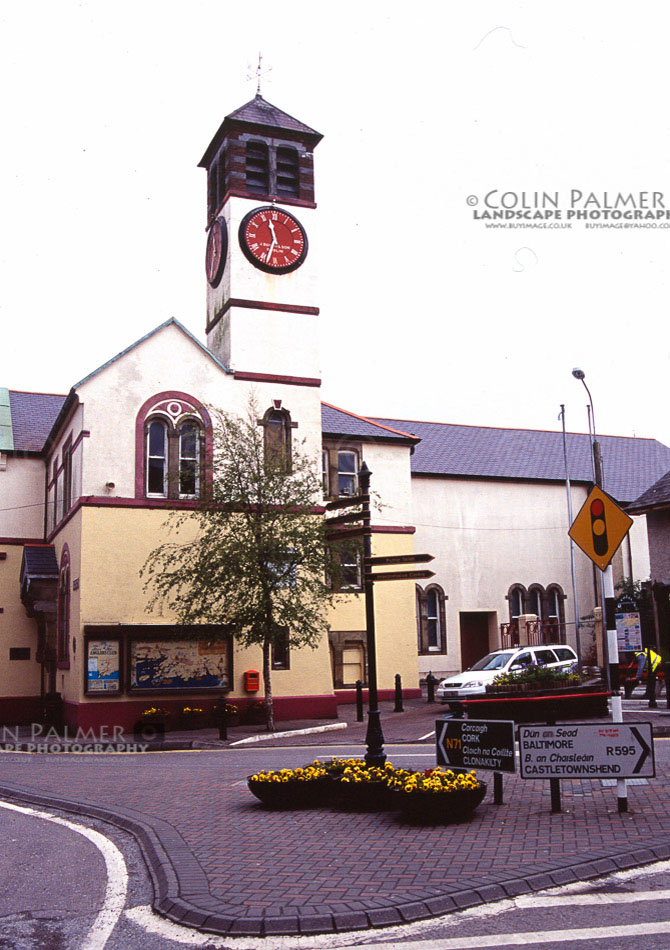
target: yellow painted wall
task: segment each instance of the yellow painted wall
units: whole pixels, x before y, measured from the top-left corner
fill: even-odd
[[[0,604],[3,608],[0,618],[0,696],[40,696],[40,666],[35,660],[37,640],[37,628],[36,621],[28,617],[19,596],[19,582],[23,551],[22,545],[0,545],[0,553],[6,553],[6,559],[0,561]],[[9,647],[30,647],[30,661],[9,661]]]
[[[164,624],[174,622],[174,617],[166,613],[147,613],[145,607],[149,598],[138,572],[151,551],[166,539],[165,525],[168,515],[166,511],[129,508],[87,507],[83,509],[83,549],[81,573],[81,625],[120,623],[127,624]],[[333,693],[328,642],[325,636],[316,649],[291,650],[290,671],[273,671],[272,678],[274,696],[286,696]],[[247,696],[242,687],[242,673],[249,669],[262,670],[262,654],[259,648],[245,649],[234,643],[234,676],[232,696]]]
[[[378,682],[379,689],[393,689],[395,673],[400,673],[404,686],[411,688],[417,687],[419,682],[417,649],[416,606],[415,581],[387,581],[374,584]],[[330,623],[333,631],[366,631],[364,594],[344,594],[330,614]],[[414,554],[414,542],[412,534],[372,534],[372,556]],[[391,567],[375,568],[376,571],[411,570],[415,565],[409,564],[397,568]]]

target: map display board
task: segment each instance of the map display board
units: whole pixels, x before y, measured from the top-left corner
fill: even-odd
[[[129,649],[129,686],[131,690],[160,691],[195,689],[224,689],[229,687],[230,678],[228,641],[223,639],[214,641],[204,640],[175,640],[155,641],[132,640]]]
[[[87,668],[86,691],[90,693],[118,693],[120,689],[120,665],[119,661],[120,653],[118,640],[89,640],[87,646]]]

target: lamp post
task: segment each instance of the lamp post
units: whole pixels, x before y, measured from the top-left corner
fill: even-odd
[[[600,571],[603,653],[605,667],[607,688],[611,695],[611,717],[613,722],[621,723],[623,719],[621,692],[619,688],[618,663],[618,648],[614,618],[614,594],[611,564],[605,571]],[[603,474],[601,450],[597,440],[592,397],[585,381],[585,373],[579,368],[573,368],[572,375],[583,383],[588,395],[590,408],[589,431],[591,435],[591,422],[593,423],[592,452],[595,483],[602,489]],[[619,814],[628,812],[627,784],[625,779],[617,779],[617,805]],[[610,656],[613,664],[612,673],[610,669]],[[615,688],[611,689],[613,677],[615,681]]]
[[[368,694],[369,706],[366,738],[367,750],[365,757],[366,765],[371,766],[383,767],[386,760],[383,745],[384,741],[378,704],[374,595],[373,579],[369,565],[371,554],[371,540],[369,532],[371,517],[369,494],[371,472],[364,460],[359,471],[360,490],[364,500],[361,507],[363,524],[366,530],[364,537],[364,576],[368,669]]]
[[[608,612],[606,603],[609,598],[612,607],[614,594],[611,570],[611,565],[606,570],[600,572],[601,609],[602,613],[601,625],[602,633],[603,657],[605,672],[605,678],[608,691],[612,690],[612,677],[610,669],[610,657]],[[589,433],[591,440],[592,457],[594,481],[599,488],[603,489],[603,476],[601,448],[596,436],[595,416],[592,397],[585,380],[585,372],[576,366],[572,371],[573,377],[581,381],[588,395],[590,411],[589,420]],[[616,640],[614,636],[612,661],[618,661],[618,651],[616,647]]]

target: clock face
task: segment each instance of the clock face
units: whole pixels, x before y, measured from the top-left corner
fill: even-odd
[[[239,232],[240,245],[247,259],[258,268],[270,273],[282,274],[292,271],[302,264],[307,254],[308,244],[306,232],[298,220],[291,214],[271,206],[264,206],[249,212],[242,220]]]
[[[209,230],[206,249],[206,271],[207,279],[212,287],[216,287],[221,279],[225,264],[227,252],[227,230],[226,221],[221,217],[217,217]]]

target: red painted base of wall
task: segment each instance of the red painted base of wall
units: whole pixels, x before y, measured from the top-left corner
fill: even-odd
[[[131,733],[143,710],[153,705],[171,711],[168,727],[179,728],[178,720],[181,709],[186,705],[201,707],[208,719],[216,699],[212,697],[174,700],[153,697],[125,702],[113,701],[80,703],[64,702],[64,712],[66,724],[71,733],[78,729],[98,731],[104,726],[110,731],[119,726],[125,733]],[[334,695],[274,697],[275,721],[302,719],[312,719],[337,718],[337,700]],[[228,697],[228,702],[237,706],[243,719],[246,710],[258,700],[251,698]]]
[[[356,689],[341,689],[335,691],[338,705],[350,704],[356,702]],[[420,688],[403,688],[402,693],[403,699],[418,698],[422,697],[422,692]],[[378,700],[395,700],[395,691],[391,689],[378,690]],[[368,702],[368,689],[363,689],[362,693],[364,702]]]
[[[41,701],[39,696],[31,697],[0,697],[0,726],[28,725],[34,722],[39,723],[41,719]]]

